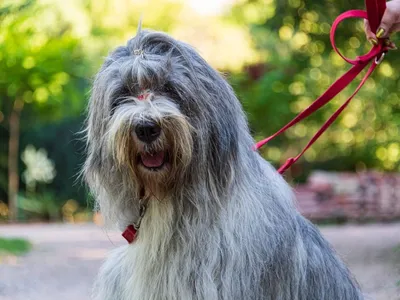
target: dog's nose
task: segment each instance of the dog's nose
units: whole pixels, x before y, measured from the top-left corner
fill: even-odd
[[[135,129],[136,134],[139,139],[140,140],[146,143],[150,143],[157,139],[160,135],[161,131],[161,127],[157,124],[153,122],[145,122],[138,124]]]

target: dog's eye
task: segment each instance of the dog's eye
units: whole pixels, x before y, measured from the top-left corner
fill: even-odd
[[[120,98],[116,98],[111,101],[111,116],[114,113],[117,108],[125,103],[131,102],[129,101],[131,100],[126,97],[118,97]]]
[[[116,110],[118,106],[120,106],[122,102],[121,99],[117,98],[116,98],[112,100],[111,105],[111,114],[113,114],[115,110]]]
[[[128,96],[129,98],[130,93],[128,88],[126,87],[124,87],[117,91],[112,98],[110,106],[111,112],[112,115],[116,109],[121,105],[124,103],[126,103]]]

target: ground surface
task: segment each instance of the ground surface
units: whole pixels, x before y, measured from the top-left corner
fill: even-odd
[[[118,233],[106,233],[94,225],[0,225],[0,237],[21,237],[31,240],[34,249],[28,254],[19,258],[10,257],[2,258],[0,264],[0,300],[85,300],[89,299],[91,285],[94,277],[106,253],[118,245],[125,243]],[[325,227],[321,228],[324,235],[334,246],[347,263],[364,290],[372,299],[381,300],[400,300],[400,247],[396,253],[395,248],[400,246],[400,223],[394,224],[357,226],[351,225],[336,227]]]

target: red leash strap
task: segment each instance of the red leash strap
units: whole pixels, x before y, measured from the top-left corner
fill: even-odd
[[[340,114],[347,106],[364,84],[368,78],[373,72],[385,53],[389,49],[384,45],[381,39],[378,45],[373,47],[368,53],[355,59],[350,59],[341,54],[337,48],[335,42],[335,35],[338,25],[344,20],[350,18],[359,18],[368,19],[372,29],[375,33],[386,8],[386,0],[366,0],[367,11],[357,10],[348,11],[340,15],[333,23],[330,34],[330,38],[333,49],[347,62],[354,66],[337,80],[318,98],[307,108],[299,114],[291,121],[277,132],[269,137],[255,144],[254,148],[257,150],[274,138],[301,121],[326,104],[351,83],[364,68],[372,61],[371,66],[354,92],[345,102],[323,125],[320,129],[313,137],[302,151],[296,157],[288,159],[277,171],[282,174],[284,172],[299,159],[326,130],[337,118]]]

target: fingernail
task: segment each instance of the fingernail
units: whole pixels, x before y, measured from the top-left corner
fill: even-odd
[[[384,35],[385,31],[383,28],[379,28],[376,34],[376,37],[379,38],[380,38]]]
[[[377,46],[378,45],[378,41],[377,40],[373,38],[369,38],[369,42],[374,46]]]

